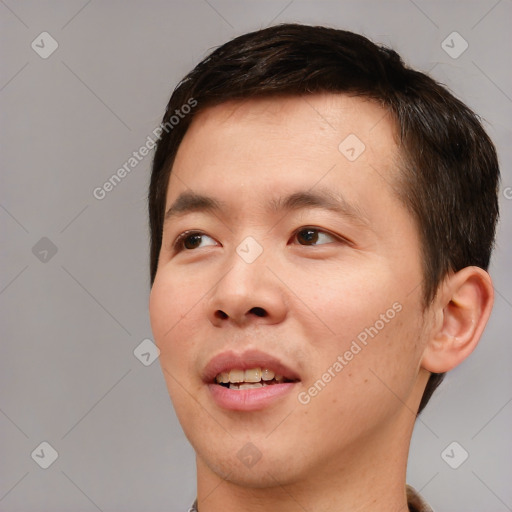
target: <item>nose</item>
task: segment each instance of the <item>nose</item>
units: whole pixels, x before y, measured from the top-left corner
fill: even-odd
[[[285,293],[282,284],[266,266],[266,259],[261,256],[255,261],[248,263],[241,258],[238,254],[234,253],[228,264],[228,270],[214,287],[207,302],[208,316],[212,324],[217,327],[222,327],[230,325],[244,326],[252,323],[261,324],[276,324],[282,322],[286,316],[287,308]]]

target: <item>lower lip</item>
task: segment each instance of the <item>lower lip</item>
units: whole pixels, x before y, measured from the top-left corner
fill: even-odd
[[[229,388],[216,384],[209,384],[208,387],[213,399],[218,406],[225,409],[239,411],[252,411],[261,410],[269,406],[278,399],[282,398],[290,393],[295,383],[291,382],[264,386],[259,388],[238,390]]]

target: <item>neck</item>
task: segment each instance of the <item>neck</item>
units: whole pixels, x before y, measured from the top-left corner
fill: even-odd
[[[262,480],[273,482],[263,487],[252,485],[248,487],[228,476],[224,479],[209,468],[201,458],[197,456],[198,492],[198,512],[236,512],[243,510],[254,512],[266,512],[271,509],[286,512],[302,510],[321,510],[327,512],[349,511],[354,512],[375,512],[385,510],[399,510],[403,512],[408,511],[405,487],[406,469],[409,443],[414,423],[411,420],[409,411],[404,411],[404,416],[386,427],[380,426],[381,430],[378,434],[358,441],[357,445],[337,453],[329,460],[322,461],[316,466],[312,466],[295,478],[272,472],[271,468],[262,469]]]

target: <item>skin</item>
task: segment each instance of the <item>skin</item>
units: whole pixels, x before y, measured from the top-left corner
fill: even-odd
[[[409,444],[417,409],[431,371],[448,371],[473,351],[492,308],[492,284],[486,272],[472,266],[446,277],[431,308],[423,310],[421,250],[416,223],[398,199],[397,146],[394,123],[382,108],[368,99],[322,93],[312,96],[230,102],[204,110],[195,118],[178,151],[169,182],[166,211],[184,191],[207,195],[224,203],[219,211],[196,211],[170,217],[165,225],[158,269],[150,298],[150,318],[164,376],[179,420],[197,455],[198,503],[200,512],[338,510],[365,511],[406,510],[405,475]],[[276,356],[301,376],[293,391],[261,411],[226,411],[215,404],[200,374],[212,357],[227,350],[241,351],[255,348]],[[320,192],[324,190],[341,195],[365,221],[323,208],[313,207],[275,211],[268,210],[267,201],[301,191]],[[307,405],[298,400],[349,348],[360,333],[378,321],[395,303],[401,308]],[[351,133],[365,143],[365,151],[354,161],[349,161],[337,147]],[[248,265],[235,250],[248,235],[255,239],[264,252]],[[179,235],[189,229],[204,232],[197,248],[177,250],[172,247]],[[262,458],[249,468],[236,455],[250,441]],[[296,230],[311,226],[321,230],[316,245],[305,243]]]

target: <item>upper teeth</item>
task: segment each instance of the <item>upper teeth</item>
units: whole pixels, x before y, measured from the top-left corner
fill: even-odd
[[[274,371],[266,368],[254,368],[245,370],[233,369],[228,372],[222,372],[216,376],[216,383],[237,383],[246,382],[253,383],[260,382],[260,380],[269,381],[275,378],[275,380],[280,381],[284,380],[284,377],[280,375],[276,375]]]

